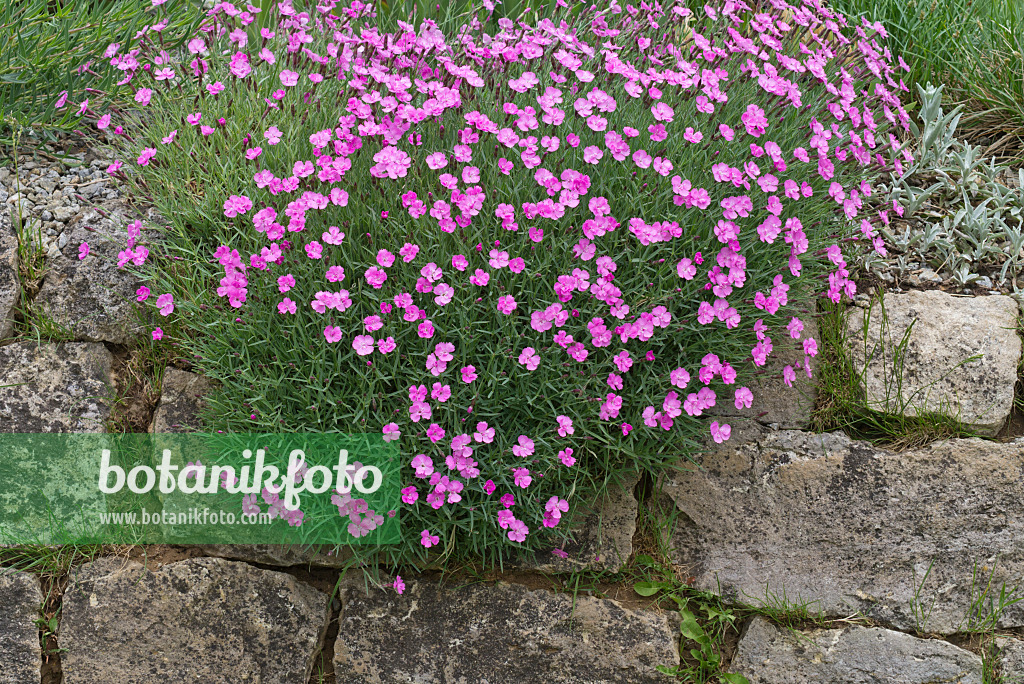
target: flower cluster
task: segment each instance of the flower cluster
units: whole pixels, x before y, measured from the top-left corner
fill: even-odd
[[[532,23],[490,16],[453,27],[427,20],[384,33],[369,5],[327,2],[305,11],[284,0],[257,21],[260,8],[217,3],[180,66],[163,52],[152,62],[177,75],[163,78],[139,62],[155,45],[109,55],[131,78],[150,125],[128,147],[141,177],[188,176],[212,190],[186,209],[172,183],[146,183],[149,191],[200,248],[190,265],[213,285],[198,294],[161,270],[150,277],[171,291],[156,300],[162,314],[183,313],[178,340],[224,388],[222,428],[377,431],[408,455],[403,521],[415,546],[505,544],[535,548],[569,532],[564,522],[615,471],[658,468],[686,453],[702,431],[718,443],[730,438],[730,425],[705,419],[722,403],[749,410],[754,397],[749,380],[764,371],[778,334],[800,341],[806,359],[782,370],[787,383],[809,369],[818,344],[802,334],[810,292],[838,301],[855,292],[841,247],[878,219],[863,213],[874,179],[901,155],[892,127],[907,125],[896,64],[879,41],[881,26],[850,26],[817,1],[711,2],[695,13],[685,5],[558,4]],[[358,537],[374,518],[359,511],[349,531]],[[339,511],[351,516],[352,502],[338,500]]]

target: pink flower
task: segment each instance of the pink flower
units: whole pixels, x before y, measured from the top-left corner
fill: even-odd
[[[642,169],[648,168],[651,164],[652,158],[646,151],[641,149],[634,152],[632,156],[633,161],[636,166]]]
[[[174,310],[174,299],[172,294],[169,293],[158,296],[156,304],[161,315],[165,317],[170,315]]]
[[[672,122],[674,115],[674,111],[672,107],[663,102],[659,102],[651,107],[652,114],[655,120],[661,122]]]
[[[735,399],[734,404],[736,409],[750,408],[753,398],[752,392],[746,387],[741,387],[735,391]]]
[[[147,300],[151,292],[149,288],[145,286],[140,286],[136,292],[136,298],[138,302],[142,302]]]
[[[442,152],[436,152],[427,156],[426,161],[427,166],[432,170],[436,170],[445,167],[448,163],[444,153]]]
[[[224,201],[223,207],[225,217],[232,218],[239,214],[243,214],[253,207],[251,200],[246,195],[230,195],[228,199]]]
[[[140,166],[144,166],[148,165],[157,152],[156,148],[144,148],[137,160],[137,162]]]
[[[552,517],[557,520],[561,518],[561,514],[569,510],[569,505],[567,500],[558,498],[557,496],[552,496],[545,505],[545,511]]]
[[[84,260],[88,255],[90,250],[89,246],[87,242],[82,242],[79,247],[79,260]]]
[[[396,577],[392,585],[395,590],[397,594],[402,595],[406,587],[400,575],[396,575]]]
[[[574,434],[575,430],[572,419],[564,415],[560,415],[555,418],[558,424],[558,434],[562,437],[566,437]]]
[[[390,442],[399,439],[401,432],[397,424],[393,423],[389,423],[382,428],[383,441]],[[415,467],[415,458],[413,465]]]
[[[153,341],[158,341],[162,339],[164,335],[164,331],[158,327],[151,332]]]
[[[603,156],[603,151],[599,148],[595,146],[589,146],[584,149],[584,154],[583,158],[585,163],[592,164],[597,164]]]
[[[489,443],[493,442],[496,432],[496,431],[493,427],[489,427],[486,422],[478,422],[476,428],[473,438],[477,443]]]
[[[623,350],[613,357],[613,361],[620,372],[625,373],[632,367],[633,362],[628,351]]]
[[[650,134],[650,139],[655,142],[659,142],[667,139],[668,135],[665,125],[660,123],[658,124],[648,126],[648,131]]]
[[[720,425],[718,421],[711,422],[710,430],[713,440],[717,443],[721,443],[728,440],[731,434],[731,426],[727,424]]]
[[[461,368],[460,372],[462,377],[462,381],[467,384],[472,383],[478,376],[476,372],[476,367],[469,365]]]
[[[525,489],[532,483],[532,477],[528,468],[514,468],[513,471],[515,485]]]
[[[411,158],[403,151],[392,145],[388,145],[374,155],[373,160],[378,163],[370,169],[371,175],[378,178],[388,177],[394,180],[406,176],[411,164]]]
[[[398,253],[403,257],[404,262],[408,263],[414,260],[420,249],[418,245],[409,243],[405,243]]]
[[[264,136],[267,140],[270,145],[275,145],[279,143],[282,136],[282,132],[275,126],[271,126],[268,130],[264,132]]]
[[[330,343],[334,343],[340,341],[342,337],[342,332],[340,327],[336,326],[325,326],[323,333],[326,339]]]
[[[533,455],[535,448],[534,441],[524,435],[520,435],[518,438],[518,444],[512,446],[512,451],[515,456],[523,458]]]
[[[432,535],[430,531],[424,528],[421,533],[421,543],[424,547],[429,549],[431,547],[439,544],[439,535]]]
[[[527,347],[523,349],[518,358],[518,362],[522,365],[526,367],[528,371],[536,370],[540,362],[540,356],[535,353],[535,349],[532,347]]]
[[[231,59],[229,69],[233,75],[239,78],[245,78],[252,70],[250,65],[248,56],[244,53],[238,51]]]
[[[368,283],[375,289],[380,289],[388,277],[386,272],[375,267],[369,267],[365,273],[365,277]]]
[[[510,295],[506,295],[499,297],[497,308],[499,312],[505,315],[509,315],[516,309],[517,305],[515,299]]]
[[[435,423],[432,423],[428,428],[427,435],[432,443],[436,443],[445,437],[445,430]]]
[[[352,343],[352,347],[360,357],[370,354],[374,350],[375,341],[373,337],[368,335],[355,336]]]
[[[764,111],[756,105],[752,104],[747,107],[746,112],[740,117],[744,124],[748,134],[755,137],[759,137],[765,132],[768,122]]]
[[[286,87],[290,87],[294,86],[298,83],[299,75],[298,73],[285,69],[279,75],[280,82]]]
[[[470,278],[470,282],[474,285],[484,287],[489,283],[490,275],[486,272],[478,268]]]

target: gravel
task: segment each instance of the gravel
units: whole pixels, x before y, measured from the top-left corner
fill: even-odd
[[[12,207],[12,220],[16,229],[41,235],[43,252],[54,253],[66,246],[70,236],[65,234],[65,228],[71,220],[91,205],[118,198],[123,194],[109,178],[106,169],[113,159],[113,154],[104,148],[95,147],[89,153],[81,152],[60,155],[61,161],[38,158],[34,160],[22,160],[16,170],[13,165],[0,168],[0,202]]]

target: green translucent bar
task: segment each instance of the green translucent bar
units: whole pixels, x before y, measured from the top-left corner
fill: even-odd
[[[397,444],[384,442],[379,434],[0,434],[0,544],[199,544],[358,545],[399,542],[400,464]],[[276,492],[264,491],[270,484]]]

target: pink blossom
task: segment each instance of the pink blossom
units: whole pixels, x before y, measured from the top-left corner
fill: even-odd
[[[525,347],[520,354],[517,361],[522,365],[526,367],[528,371],[536,370],[540,362],[540,356],[536,354],[533,347]]]
[[[753,398],[752,392],[746,387],[741,387],[735,391],[735,397],[734,404],[736,409],[750,408]]]
[[[165,317],[170,315],[175,310],[173,295],[168,293],[158,296],[156,303],[160,314]]]
[[[560,415],[555,418],[558,424],[558,432],[559,436],[564,437],[571,436],[575,431],[572,420],[568,417],[564,415]]]
[[[376,163],[370,170],[371,175],[378,178],[386,177],[394,180],[406,176],[411,164],[411,158],[403,151],[392,145],[388,145],[374,155],[373,159]]]
[[[531,484],[533,479],[528,468],[514,468],[513,471],[515,484],[521,488],[527,488]]]
[[[439,536],[431,534],[430,530],[424,529],[421,533],[421,543],[424,547],[429,549],[431,547],[439,544]]]
[[[518,440],[518,444],[513,446],[512,449],[514,455],[521,458],[525,458],[533,455],[535,448],[534,441],[524,435],[519,435]]]
[[[298,82],[299,74],[295,72],[285,69],[280,72],[279,77],[282,84],[287,87],[295,86]]]
[[[662,102],[658,102],[651,107],[652,115],[656,121],[663,122],[671,122],[674,117],[674,109],[666,103]]]
[[[360,357],[372,353],[375,344],[374,337],[367,335],[360,335],[353,338],[352,347]]]
[[[710,430],[713,440],[717,443],[721,443],[728,440],[731,434],[731,426],[727,424],[722,424],[720,425],[718,421],[711,422]]]
[[[584,154],[583,158],[586,163],[591,164],[597,164],[603,156],[603,151],[599,148],[595,146],[589,146],[584,149]]]
[[[511,314],[516,309],[517,305],[515,299],[510,295],[506,295],[499,297],[497,309],[500,313],[507,315]]]
[[[231,59],[229,68],[232,74],[239,78],[245,78],[252,70],[250,65],[248,56],[244,53],[238,51]]]

